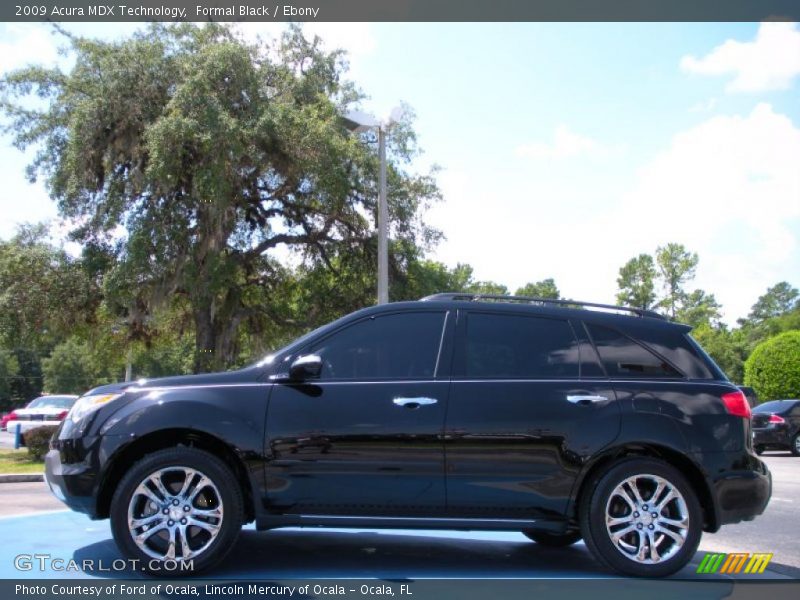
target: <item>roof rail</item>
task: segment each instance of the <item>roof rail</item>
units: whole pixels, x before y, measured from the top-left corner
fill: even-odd
[[[640,317],[654,318],[661,320],[669,320],[665,316],[652,310],[622,306],[570,300],[507,295],[460,292],[447,292],[430,295],[420,299],[423,301],[486,301],[484,300],[526,303],[534,303],[542,305],[553,305],[571,308],[596,308],[608,311],[627,312]]]

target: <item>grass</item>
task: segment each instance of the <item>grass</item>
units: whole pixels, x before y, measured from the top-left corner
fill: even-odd
[[[44,469],[44,462],[34,460],[29,454],[26,448],[15,450],[0,450],[0,474],[21,473],[41,473]]]

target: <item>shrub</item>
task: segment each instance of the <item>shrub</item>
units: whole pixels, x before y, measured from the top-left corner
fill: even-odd
[[[800,398],[800,331],[789,331],[764,341],[757,346],[745,363],[745,384],[754,388],[762,401],[768,400],[794,398]]]
[[[49,443],[51,438],[57,429],[57,426],[42,426],[26,431],[23,435],[25,444],[28,449],[29,454],[36,460],[42,460],[49,448]]]

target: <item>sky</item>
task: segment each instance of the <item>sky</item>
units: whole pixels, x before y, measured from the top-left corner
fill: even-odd
[[[425,213],[425,221],[443,231],[445,238],[428,256],[454,267],[459,262],[473,265],[476,279],[500,282],[513,289],[552,276],[565,297],[598,302],[614,302],[618,270],[629,258],[675,241],[700,255],[696,278],[690,285],[714,294],[729,325],[747,314],[759,295],[780,280],[800,287],[800,27],[795,23],[584,24],[504,23],[441,24],[357,23],[306,25],[306,32],[320,35],[329,48],[341,47],[349,52],[350,76],[368,97],[361,108],[380,116],[402,101],[414,109],[421,154],[411,167],[421,173],[436,165],[444,200]],[[14,149],[9,136],[0,136],[0,239],[12,236],[18,223],[57,219],[57,211],[41,183],[28,184],[23,171],[31,155]],[[59,62],[58,39],[44,24],[0,24],[0,73],[26,64]],[[72,24],[66,28],[88,36],[117,37],[131,33],[131,24]],[[280,25],[255,23],[243,25],[245,35],[277,35]]]

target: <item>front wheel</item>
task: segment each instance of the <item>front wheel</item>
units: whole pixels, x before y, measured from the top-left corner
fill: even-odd
[[[136,462],[120,482],[112,499],[110,515],[113,537],[125,557],[138,560],[143,569],[153,575],[170,576],[185,576],[207,569],[220,562],[233,546],[243,523],[243,500],[240,485],[227,465],[210,453],[190,447],[175,447],[153,453]]]
[[[565,547],[574,544],[582,539],[579,531],[570,531],[559,534],[546,531],[524,530],[522,533],[531,540],[541,545],[549,547]]]
[[[658,577],[670,575],[683,568],[694,555],[700,542],[703,525],[702,510],[694,491],[680,472],[666,462],[650,458],[631,458],[594,477],[582,498],[579,510],[581,530],[587,546],[595,557],[606,566],[627,575],[647,577]]]

